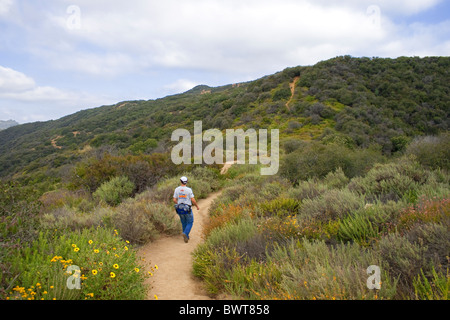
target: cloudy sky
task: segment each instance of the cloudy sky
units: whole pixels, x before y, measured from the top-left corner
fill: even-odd
[[[129,100],[154,99],[185,91],[199,84],[215,86],[252,80],[280,71],[287,67],[311,65],[340,55],[389,57],[408,56],[448,56],[450,52],[450,0],[342,0],[338,1],[318,0],[147,0],[0,0],[0,120],[13,119],[21,123],[56,119],[83,109]]]

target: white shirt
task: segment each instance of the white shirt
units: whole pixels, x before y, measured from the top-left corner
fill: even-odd
[[[177,199],[179,205],[180,204],[186,204],[192,206],[192,203],[191,198],[194,198],[194,195],[192,189],[188,187],[184,186],[180,186],[176,188],[174,192],[173,198]]]

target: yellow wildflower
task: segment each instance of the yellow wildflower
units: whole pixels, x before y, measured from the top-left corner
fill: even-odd
[[[113,266],[115,269],[119,269],[119,265],[118,264],[114,264]]]
[[[98,271],[94,269],[93,271],[92,269],[92,274],[95,275],[99,272]]]
[[[114,272],[111,272],[110,275],[111,278],[115,278],[115,276],[116,276]]]
[[[134,270],[138,273],[140,271],[139,268],[135,268]]]
[[[78,252],[80,249],[77,247],[75,247],[74,250],[74,252]]]
[[[94,242],[91,240],[89,240],[88,243],[91,244]]]

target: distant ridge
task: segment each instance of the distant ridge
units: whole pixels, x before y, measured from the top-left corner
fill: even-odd
[[[14,120],[10,120],[4,121],[5,120],[0,120],[0,130],[8,129],[8,128],[19,125],[19,123],[18,122]]]

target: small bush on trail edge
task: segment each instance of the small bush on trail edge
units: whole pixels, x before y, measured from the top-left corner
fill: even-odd
[[[127,177],[123,176],[124,177],[116,177],[107,182],[104,183],[94,192],[93,197],[98,200],[112,206],[116,206],[120,204],[123,200],[131,196],[135,187],[134,185]]]

